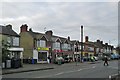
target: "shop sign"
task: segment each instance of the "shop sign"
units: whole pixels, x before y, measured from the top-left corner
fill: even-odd
[[[38,51],[43,50],[47,50],[48,52],[49,48],[42,47],[38,47],[37,49]]]
[[[63,52],[63,50],[58,50],[54,49],[54,52]]]

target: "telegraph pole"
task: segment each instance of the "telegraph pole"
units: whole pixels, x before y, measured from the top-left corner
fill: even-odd
[[[81,62],[83,62],[83,25],[81,25]]]

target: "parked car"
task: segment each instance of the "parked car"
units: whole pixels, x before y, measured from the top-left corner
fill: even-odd
[[[117,59],[119,59],[119,55],[117,54],[112,54],[111,57],[112,60]]]
[[[89,61],[91,59],[88,57],[83,57],[84,62],[85,61]]]
[[[98,57],[96,56],[94,56],[95,61],[98,61]]]
[[[112,60],[110,59],[112,58],[108,57],[108,61]]]
[[[70,58],[66,57],[65,56],[64,61],[65,63],[69,63],[70,62]]]
[[[112,60],[110,59],[112,58],[107,56],[108,61]],[[106,57],[102,57],[103,62],[105,58]]]
[[[64,57],[57,57],[54,61],[55,64],[58,64],[58,61],[61,61],[62,64],[65,62],[63,58]]]

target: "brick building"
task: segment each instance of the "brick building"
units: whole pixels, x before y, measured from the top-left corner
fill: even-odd
[[[21,37],[20,42],[21,40],[20,46],[24,48],[24,53],[23,55],[25,59],[28,58],[32,58],[37,60],[37,63],[48,63],[48,56],[51,56],[52,57],[52,61],[54,61],[54,60],[58,55],[61,56],[66,56],[73,57],[72,44],[70,40],[70,37],[66,38],[61,37],[53,35],[53,33],[50,29],[50,31],[46,31],[44,34],[42,33],[32,31],[32,29],[29,29],[28,31],[28,27],[25,23],[25,25],[23,25],[19,28],[21,28],[20,35]]]

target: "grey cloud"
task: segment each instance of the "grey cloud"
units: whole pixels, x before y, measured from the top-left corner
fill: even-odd
[[[40,3],[42,2],[36,3],[29,3],[31,2],[25,3],[19,3],[15,2],[17,3],[4,3],[3,7],[3,11],[4,15],[3,16],[5,20],[10,19],[14,19],[10,21],[4,21],[3,24],[11,23],[15,27],[13,27],[18,33],[19,31],[19,29],[18,29],[22,24],[26,23],[35,31],[44,32],[44,27],[46,27],[48,31],[49,29],[53,30],[56,35],[59,35],[67,37],[68,35],[71,36],[72,39],[80,39],[80,25],[84,25],[84,35],[87,35],[91,37],[91,40],[94,40],[98,38],[105,39],[113,39],[113,38],[117,39],[117,36],[112,37],[108,37],[111,36],[116,35],[117,31],[117,6],[116,4],[118,3],[97,3],[93,2],[87,3],[80,2],[76,3],[77,2],[65,3],[66,2],[58,3]],[[8,12],[9,10],[9,14]]]

